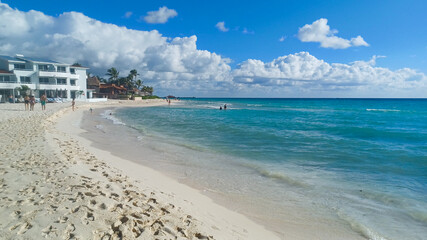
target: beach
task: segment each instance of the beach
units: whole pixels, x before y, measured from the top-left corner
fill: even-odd
[[[5,239],[186,239],[281,239],[278,235],[243,215],[219,205],[195,189],[185,185],[159,172],[116,156],[107,151],[93,147],[90,141],[80,136],[84,131],[79,127],[83,114],[90,114],[89,110],[109,107],[128,106],[123,101],[109,101],[105,103],[77,103],[77,110],[72,112],[70,103],[47,104],[47,111],[42,111],[37,104],[34,112],[24,111],[24,104],[0,104],[0,129],[1,133],[0,148],[0,186],[0,238]],[[132,103],[138,107],[166,104],[163,100]]]

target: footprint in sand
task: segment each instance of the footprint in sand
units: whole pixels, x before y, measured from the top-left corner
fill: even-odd
[[[29,223],[27,222],[26,222],[22,224],[17,234],[23,234],[33,226]]]

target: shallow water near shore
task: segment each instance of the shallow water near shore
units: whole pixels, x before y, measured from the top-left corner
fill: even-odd
[[[427,186],[427,100],[313,99],[187,99],[170,106],[143,108],[127,108],[114,110],[112,115],[106,110],[88,117],[84,122],[91,118],[91,123],[86,122],[87,137],[105,148],[110,144],[111,151],[174,176],[181,181],[204,191],[208,195],[276,230],[286,232],[286,227],[303,226],[314,231],[321,230],[322,226],[328,226],[332,236],[361,236],[372,239],[420,239],[427,234],[427,204],[425,200]],[[326,239],[327,235],[312,233],[316,237]],[[218,110],[223,104],[227,104],[227,110]],[[103,140],[114,138],[111,144]]]

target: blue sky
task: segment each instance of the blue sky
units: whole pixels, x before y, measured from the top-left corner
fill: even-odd
[[[30,10],[36,10],[59,21],[61,14],[73,11],[98,21],[144,32],[155,30],[163,37],[167,37],[166,46],[176,37],[183,38],[196,36],[197,57],[201,54],[200,50],[205,50],[212,54],[211,58],[221,57],[226,62],[218,64],[223,72],[229,65],[231,80],[217,81],[218,75],[204,80],[210,82],[211,91],[206,90],[201,96],[216,95],[225,82],[238,84],[226,86],[239,88],[243,94],[236,92],[223,93],[227,96],[251,95],[255,92],[263,92],[267,95],[280,96],[288,96],[292,92],[298,92],[304,96],[358,96],[355,89],[344,89],[343,85],[348,86],[353,84],[349,82],[329,89],[323,87],[337,81],[336,76],[321,87],[310,87],[306,80],[318,80],[324,76],[331,79],[331,74],[311,78],[305,73],[292,74],[281,69],[281,73],[273,73],[278,69],[272,69],[266,64],[276,60],[278,65],[288,63],[292,58],[278,61],[279,57],[293,55],[302,52],[308,52],[310,56],[300,57],[298,61],[311,61],[311,57],[329,64],[341,63],[349,66],[358,61],[369,62],[373,56],[386,56],[376,59],[373,70],[383,72],[379,67],[389,70],[388,78],[405,75],[405,79],[399,80],[406,93],[401,92],[397,83],[384,82],[385,89],[393,85],[393,89],[389,89],[389,95],[399,93],[402,97],[411,95],[408,86],[416,79],[421,83],[414,88],[425,87],[425,74],[427,70],[427,20],[425,13],[427,1],[416,0],[400,1],[395,0],[371,1],[304,1],[300,0],[282,1],[134,1],[127,0],[117,1],[29,1],[15,0],[1,2],[18,11],[28,14]],[[319,19],[324,19],[322,26],[331,28],[328,37],[334,36],[341,41],[348,41],[359,36],[363,39],[364,44],[345,47],[322,47],[321,40],[304,40],[298,31],[306,25],[314,25]],[[152,61],[141,60],[136,62],[141,65],[141,72],[157,69],[163,74],[145,74],[146,81],[158,87],[163,93],[175,91],[184,94],[191,94],[191,89],[178,89],[179,84],[170,82],[173,77],[165,77],[163,72],[174,72],[175,67],[161,68]],[[162,23],[149,23],[143,18],[151,11],[157,11],[161,6],[177,13]],[[185,72],[193,74],[201,72],[192,67],[185,65]],[[356,79],[356,86],[366,85],[363,79],[359,79],[349,75],[348,79]],[[259,62],[248,62],[249,58],[258,60],[267,65],[257,70],[252,69],[261,67]],[[222,21],[227,31],[220,31],[215,25]],[[396,72],[408,67],[415,74]],[[377,90],[368,90],[359,96],[369,96]],[[89,66],[95,71],[101,71],[103,64],[97,66]],[[267,89],[275,84],[284,91]],[[110,63],[120,66],[119,57]],[[7,51],[26,51],[17,47]],[[243,72],[245,65],[250,71]],[[184,82],[191,77],[182,77]],[[199,75],[193,79],[202,79]],[[357,87],[358,93],[363,88]],[[295,86],[303,85],[304,89]],[[242,81],[233,79],[247,79]],[[342,78],[347,77],[340,73]]]

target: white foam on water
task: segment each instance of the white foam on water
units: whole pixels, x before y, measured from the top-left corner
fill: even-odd
[[[386,112],[399,112],[402,110],[392,109],[366,109],[366,111],[371,111]]]
[[[100,114],[103,118],[110,120],[114,123],[112,124],[123,125],[127,125],[115,117],[114,116],[114,112],[111,110],[107,110],[105,111],[104,112]]]

